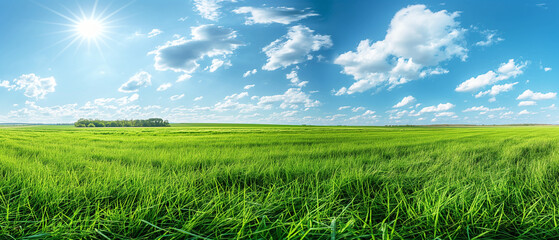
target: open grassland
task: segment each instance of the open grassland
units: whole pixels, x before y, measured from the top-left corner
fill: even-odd
[[[361,238],[392,239],[513,238],[536,239],[559,237],[559,127],[415,128],[379,127],[321,127],[254,125],[183,125],[166,128],[129,128],[77,129],[67,126],[47,126],[0,128],[0,239],[38,238],[139,239],[348,239]]]

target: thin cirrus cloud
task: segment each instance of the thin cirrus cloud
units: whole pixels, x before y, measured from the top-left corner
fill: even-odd
[[[232,11],[238,14],[250,14],[246,18],[245,25],[260,24],[268,24],[272,23],[289,24],[301,20],[305,18],[319,15],[315,13],[302,10],[298,10],[294,8],[284,7],[256,8],[258,7],[240,7]]]
[[[449,72],[437,65],[442,62],[456,57],[465,60],[468,52],[465,46],[464,35],[465,31],[455,19],[459,16],[458,12],[450,13],[444,10],[436,12],[427,9],[425,5],[413,5],[402,9],[396,13],[391,22],[384,40],[373,42],[368,39],[362,40],[357,47],[356,51],[349,51],[338,56],[334,63],[343,67],[342,73],[352,76],[356,82],[349,87],[343,87],[337,91],[336,95],[351,94],[364,91],[386,83],[392,87],[431,75],[437,75]],[[395,62],[389,60],[396,58]]]
[[[504,41],[504,39],[500,37],[497,36],[497,32],[493,30],[486,30],[481,33],[485,35],[485,40],[480,41],[476,42],[475,46],[480,46],[484,47],[492,45],[502,41]]]
[[[216,21],[220,18],[221,14],[220,10],[222,7],[221,3],[226,2],[235,2],[235,0],[194,0],[194,3],[195,9],[199,14],[202,17],[209,20]]]
[[[133,92],[137,92],[142,87],[146,87],[151,85],[151,79],[152,75],[147,72],[143,71],[141,71],[132,76],[128,81],[121,85],[121,86],[118,90],[118,91],[128,93]]]
[[[150,55],[154,55],[155,64],[154,65],[155,69],[162,71],[171,70],[176,72],[191,73],[195,71],[199,66],[198,61],[206,57],[225,56],[232,53],[237,48],[243,44],[236,39],[237,35],[235,31],[231,29],[210,24],[191,28],[192,39],[186,39],[182,37],[173,41],[169,41],[163,45],[157,47],[156,50],[149,52]]]
[[[309,53],[317,51],[323,48],[329,48],[333,46],[332,40],[329,35],[324,35],[314,34],[314,30],[302,25],[298,25],[289,28],[288,33],[280,38],[274,41],[262,49],[268,58],[267,62],[261,69],[271,71],[284,67],[283,68],[306,61],[314,57]]]
[[[165,91],[171,87],[172,87],[172,84],[170,83],[164,83],[166,84],[162,84],[155,90],[160,91]]]
[[[159,29],[152,29],[148,34],[147,38],[148,36],[148,38],[152,38],[164,32]]]
[[[209,70],[209,72],[214,72],[216,71],[223,66],[228,67],[232,66],[231,62],[230,61],[226,61],[219,59],[213,59],[211,65],[205,68],[205,70]]]
[[[181,95],[174,95],[170,97],[171,102],[172,101],[176,101],[181,99],[186,95],[182,94],[179,94]]]

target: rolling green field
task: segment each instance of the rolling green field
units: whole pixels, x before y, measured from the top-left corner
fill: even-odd
[[[129,239],[431,239],[504,238],[545,239],[559,236],[559,127],[470,127],[466,128],[390,127],[313,127],[307,126],[181,124],[166,128],[88,128],[78,129],[68,126],[54,126],[0,127],[0,239]]]

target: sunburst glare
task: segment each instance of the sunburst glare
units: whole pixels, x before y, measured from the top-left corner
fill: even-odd
[[[81,37],[88,39],[94,38],[98,37],[103,34],[104,28],[103,23],[98,20],[94,19],[85,19],[81,21],[75,26],[75,30],[79,33]]]
[[[78,6],[78,11],[73,11],[66,7],[62,7],[68,12],[64,14],[50,8],[43,6],[45,8],[68,21],[67,23],[54,23],[68,28],[57,33],[70,33],[70,34],[53,45],[65,44],[64,48],[57,54],[60,55],[72,46],[76,46],[76,50],[80,49],[84,46],[87,46],[87,51],[90,51],[92,46],[95,46],[99,54],[103,55],[102,47],[108,47],[107,40],[114,40],[108,35],[115,34],[109,30],[116,27],[113,25],[116,20],[110,19],[128,5],[123,6],[115,11],[109,12],[107,7],[101,11],[97,11],[97,2],[96,0],[88,14],[81,6]]]

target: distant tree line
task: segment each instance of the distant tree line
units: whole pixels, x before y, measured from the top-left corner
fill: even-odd
[[[90,119],[80,119],[76,122],[74,124],[75,127],[169,127],[170,125],[168,121],[160,118],[152,118],[145,120],[125,120],[107,121],[95,119],[96,120]]]

